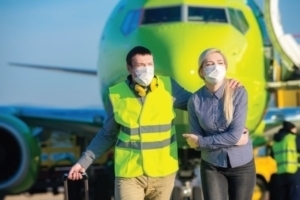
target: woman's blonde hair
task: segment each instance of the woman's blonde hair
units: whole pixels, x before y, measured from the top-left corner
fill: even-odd
[[[225,85],[223,93],[224,104],[223,105],[223,111],[228,125],[229,124],[230,124],[233,118],[233,109],[234,111],[233,104],[233,92],[234,90],[229,87],[229,82],[226,78],[225,80]],[[209,48],[202,52],[200,56],[199,55],[198,64],[199,68],[198,69],[198,74],[202,80],[203,78],[204,80],[203,71],[203,67],[206,62],[207,58],[208,55],[212,53],[218,53],[223,57],[224,63],[227,69],[227,60],[224,54],[219,50],[215,48]]]

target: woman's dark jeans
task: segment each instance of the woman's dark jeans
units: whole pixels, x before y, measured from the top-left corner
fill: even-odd
[[[254,160],[253,159],[248,163],[239,167],[231,168],[225,168],[213,166],[213,165],[202,160],[201,163],[201,177],[203,190],[204,200],[226,200],[228,196],[230,200],[251,200],[256,182],[256,173]]]

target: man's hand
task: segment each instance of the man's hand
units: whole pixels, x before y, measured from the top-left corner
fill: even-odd
[[[188,144],[191,148],[195,148],[199,147],[199,144],[198,139],[199,139],[197,135],[188,133],[186,133],[182,135],[184,136],[182,137],[186,138],[186,140]]]
[[[240,82],[234,79],[229,79],[229,87],[232,88],[237,88],[242,86]]]
[[[76,163],[70,170],[68,176],[69,179],[72,180],[77,180],[82,179],[82,173],[86,172],[85,171],[85,169],[78,163]]]
[[[249,139],[249,133],[248,129],[245,128],[243,133],[240,139],[236,144],[237,146],[241,146],[247,144]]]

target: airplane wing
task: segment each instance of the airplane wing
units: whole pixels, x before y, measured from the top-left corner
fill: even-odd
[[[0,106],[0,133],[1,137],[0,144],[1,163],[6,163],[3,167],[4,175],[0,177],[0,193],[4,191],[9,194],[13,194],[23,192],[31,187],[40,181],[41,177],[52,177],[46,180],[56,184],[55,180],[60,180],[61,173],[68,171],[70,166],[76,162],[84,148],[100,129],[106,116],[105,112],[103,108],[90,108],[68,109],[50,108],[23,106]],[[110,157],[110,151],[94,162],[96,165],[103,165]]]
[[[50,129],[55,130],[59,130],[74,133],[78,135],[83,135],[86,137],[92,137],[98,132],[100,127],[102,127],[105,116],[105,112],[103,108],[90,108],[70,109],[48,108],[37,107],[23,106],[0,106],[0,115],[10,115],[18,118],[24,122],[31,127],[38,127]]]
[[[72,109],[64,109],[42,108],[23,106],[0,106],[0,115],[3,113],[9,114],[17,117],[26,123],[27,125],[40,127],[56,129],[70,131],[77,134],[88,133],[92,133],[93,136],[102,125],[105,115],[104,109],[97,108],[95,109],[88,108]],[[9,65],[13,66],[38,69],[51,70],[70,73],[95,76],[97,75],[97,70],[84,69],[80,69],[68,67],[56,66],[52,66],[33,64],[13,62],[10,62]]]
[[[30,64],[24,63],[10,62],[9,65],[21,67],[32,68],[48,70],[60,71],[62,72],[73,73],[87,75],[95,76],[97,75],[97,71],[96,70],[82,69],[71,68],[67,67],[55,66],[48,66],[44,65]]]

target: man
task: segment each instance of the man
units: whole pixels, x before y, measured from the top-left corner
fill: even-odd
[[[69,173],[69,179],[76,180],[82,178],[80,173],[85,171],[93,161],[96,158],[100,156],[115,142],[115,156],[114,160],[115,168],[115,200],[140,200],[144,199],[161,200],[165,200],[170,199],[175,180],[175,176],[178,169],[177,142],[175,132],[175,128],[172,122],[175,117],[175,113],[174,108],[185,110],[187,109],[187,102],[191,94],[169,77],[155,75],[153,57],[150,51],[146,47],[137,46],[130,50],[126,57],[127,67],[129,74],[126,81],[109,88],[109,100],[107,108],[107,119],[100,131],[91,142],[79,160],[71,169]],[[231,87],[238,85],[238,82],[231,80]]]
[[[271,155],[275,160],[277,164],[277,190],[281,200],[300,200],[300,169],[299,171],[300,163],[299,157],[300,155],[300,137],[295,134],[297,134],[297,130],[296,126],[292,123],[284,120],[282,129],[276,134],[274,136]]]

